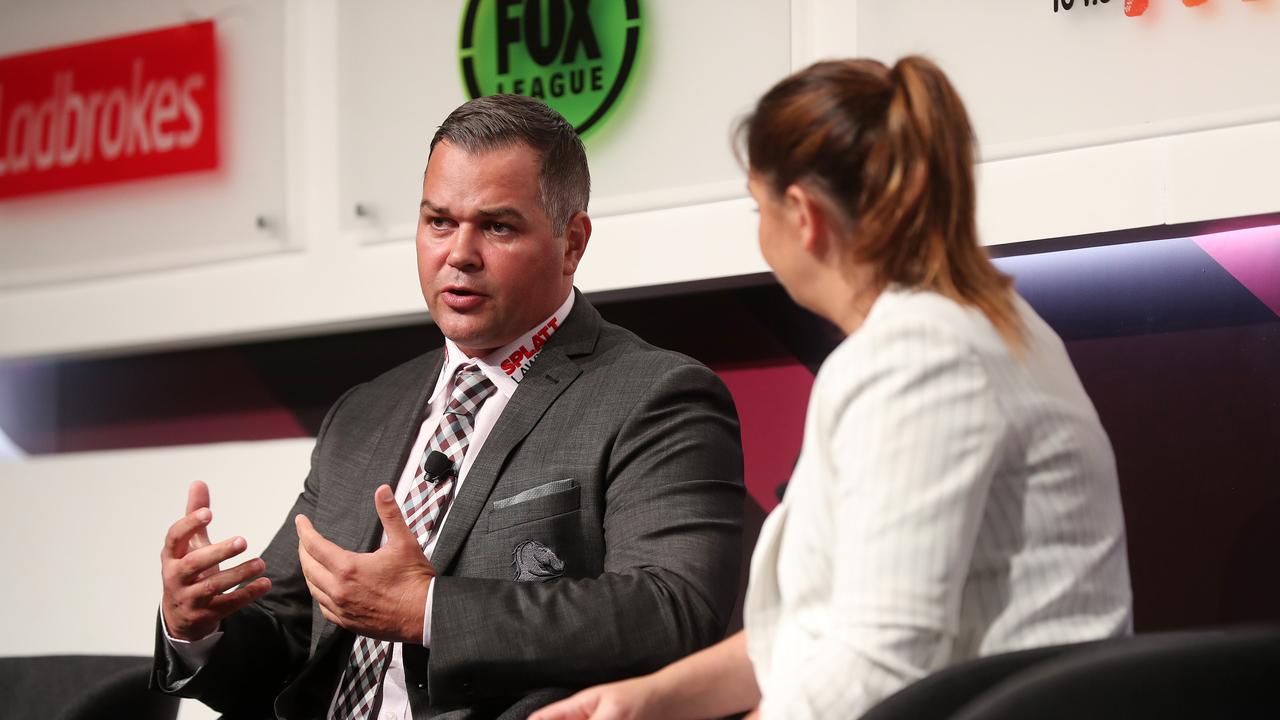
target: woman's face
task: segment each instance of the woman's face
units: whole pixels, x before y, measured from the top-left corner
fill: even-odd
[[[783,198],[777,195],[759,176],[753,172],[749,174],[748,189],[755,202],[758,216],[758,240],[761,253],[766,262],[786,287],[786,281],[782,275],[788,264],[784,256],[784,248],[792,232],[788,227]]]
[[[758,215],[758,240],[761,253],[779,282],[798,305],[831,321],[848,334],[859,327],[880,292],[876,269],[868,263],[851,263],[841,257],[842,242],[852,242],[838,212],[830,209],[820,196],[800,184],[791,184],[783,195],[778,195],[764,179],[753,171],[749,173],[748,189],[756,203]]]
[[[755,201],[758,215],[758,241],[762,256],[789,295],[802,306],[810,307],[806,300],[806,278],[810,275],[806,268],[811,261],[800,242],[800,232],[796,209],[788,207],[786,198],[775,193],[766,181],[753,172],[749,174],[748,189]]]

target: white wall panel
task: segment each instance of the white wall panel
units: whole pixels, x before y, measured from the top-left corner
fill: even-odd
[[[1163,140],[1150,140],[984,162],[977,171],[979,233],[984,244],[993,245],[1049,237],[1061,237],[1162,224],[1165,216],[1165,189],[1161,178],[1165,175],[1167,149]]]
[[[458,50],[463,0],[420,1],[394,0],[373,3],[351,0],[337,2],[337,96],[339,183],[340,198],[335,217],[347,242],[410,241],[414,235],[429,141],[446,115],[467,99],[459,71]],[[367,214],[358,217],[354,209],[359,203]]]
[[[650,0],[642,4],[641,50],[628,87],[607,121],[586,136],[593,178],[591,211],[594,218],[746,196],[744,176],[732,152],[729,131],[735,120],[747,112],[760,94],[790,69],[790,5],[783,0],[701,0],[695,3]],[[446,115],[466,99],[460,80],[457,47],[463,1],[426,3],[398,0],[372,4],[341,1],[338,6],[340,202],[338,208],[343,235],[365,242],[411,239],[415,228],[422,175],[431,135]],[[363,217],[354,212],[357,203],[367,212]]]
[[[249,544],[244,558],[257,556],[268,544],[300,490],[308,465],[312,439],[273,441],[64,455],[0,463],[0,506],[6,510],[0,527],[0,576],[6,577],[5,610],[0,616],[0,654],[8,656],[56,654],[152,654],[155,618],[161,590],[159,552],[168,526],[184,513],[187,481],[201,478],[211,487],[212,535],[216,540],[240,534]],[[218,717],[200,704],[186,702],[181,716],[188,718]],[[76,498],[69,511],[66,498]]]
[[[966,100],[987,159],[1060,150],[1280,118],[1280,83],[1264,81],[1264,68],[1280,67],[1280,15],[1271,3],[1220,0],[1192,9],[1170,2],[1154,2],[1143,17],[1125,17],[1121,0],[1100,4],[1074,3],[1072,10],[1053,11],[1053,1],[991,0],[982,3],[927,0],[859,1],[856,52],[890,62],[909,53],[924,53],[941,63]]]
[[[1272,122],[1169,138],[1168,211],[1167,222],[1174,223],[1267,213],[1280,211],[1280,184],[1276,181],[1280,168],[1280,122]]]
[[[1280,84],[1269,79],[1269,69],[1280,65],[1280,9],[1272,3],[1221,0],[1191,9],[1176,3],[1153,3],[1144,17],[1126,18],[1121,0],[1053,12],[1052,1],[994,0],[979,3],[920,0],[862,0],[850,4],[804,0],[797,3],[796,66],[827,57],[872,56],[889,63],[906,54],[922,53],[936,60],[957,86],[971,114],[984,160],[979,170],[979,222],[983,241],[994,244],[1280,211],[1280,192],[1269,182],[1280,155],[1275,121],[1280,119]]]
[[[115,0],[87,3],[76,0],[10,0],[0,10],[0,55],[9,55],[211,18],[215,20],[220,66],[219,169],[0,200],[0,287],[14,294],[31,284],[90,282],[95,278],[148,271],[161,272],[174,267],[279,252],[300,239],[288,226],[285,180],[285,14],[282,0],[195,0],[180,4],[159,0]]]
[[[767,272],[768,268],[757,250],[756,220],[751,199],[745,198],[607,217],[597,223],[578,277],[580,287],[589,292],[651,286]]]
[[[593,169],[593,210],[599,216],[674,207],[746,196],[745,177],[731,149],[730,132],[736,121],[751,109],[758,97],[791,69],[790,6],[786,0],[701,0],[694,2],[650,0],[642,5],[648,15],[640,63],[631,89],[612,119],[586,141]],[[708,277],[720,276],[713,266],[703,266]]]

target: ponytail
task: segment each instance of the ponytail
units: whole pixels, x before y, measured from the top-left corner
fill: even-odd
[[[963,103],[941,70],[926,58],[914,56],[901,59],[891,70],[873,59],[820,62],[783,80],[766,94],[738,131],[745,137],[749,167],[767,180],[779,195],[796,182],[807,182],[828,196],[846,217],[852,230],[844,249],[849,260],[874,267],[880,282],[927,289],[982,311],[1015,353],[1023,347],[1023,328],[1012,301],[1011,280],[992,265],[980,245],[976,231],[973,134]]]

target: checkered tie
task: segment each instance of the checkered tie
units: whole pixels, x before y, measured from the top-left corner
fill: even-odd
[[[433,536],[433,531],[450,504],[457,471],[465,455],[474,425],[474,414],[483,403],[497,388],[477,367],[467,365],[458,369],[454,389],[439,426],[431,438],[420,459],[413,486],[402,506],[403,513],[424,552]],[[374,708],[391,655],[391,642],[358,636],[339,686],[340,690],[329,716],[329,720],[366,720]],[[424,471],[425,459],[434,451],[440,451],[451,460],[453,471],[436,483],[431,483]]]

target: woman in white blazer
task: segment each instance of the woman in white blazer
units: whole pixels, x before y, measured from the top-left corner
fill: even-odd
[[[749,188],[758,205],[760,251],[794,301],[837,324],[848,336],[823,364],[812,389],[801,455],[783,501],[765,522],[752,559],[743,633],[647,676],[586,690],[533,716],[536,720],[711,717],[746,711],[764,718],[854,718],[897,689],[949,664],[981,655],[1123,634],[1131,629],[1131,594],[1114,458],[1107,437],[1059,339],[990,263],[978,241],[975,222],[972,130],[962,103],[943,73],[926,59],[909,56],[890,68],[870,59],[821,62],[789,77],[769,91],[739,129],[749,169]]]

